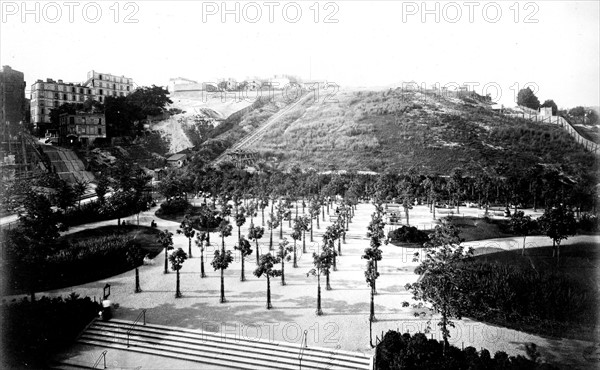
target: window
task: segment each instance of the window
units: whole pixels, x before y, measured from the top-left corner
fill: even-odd
[[[59,101],[55,100],[57,101],[54,101],[54,107],[59,107],[60,106]]]
[[[79,97],[80,102],[84,102],[84,96],[82,95],[80,96]]]
[[[129,91],[130,89],[129,85],[128,87],[127,85],[126,90]]]
[[[72,87],[72,91],[70,92],[75,93],[76,93],[76,88],[74,87]]]
[[[99,89],[99,95],[103,95],[103,90],[101,89]]]
[[[83,88],[79,88],[79,93],[82,94],[84,93],[84,89]]]
[[[99,97],[99,102],[102,102],[103,100],[102,96]]]
[[[69,124],[75,124],[75,117],[71,116],[70,118],[69,116]]]
[[[98,120],[98,124],[102,125],[100,124],[102,124],[102,120],[100,117]]]
[[[100,81],[101,80],[103,79],[103,75],[101,73],[99,76]]]
[[[63,94],[63,100],[67,100],[67,94]]]
[[[102,128],[98,128],[98,135],[102,135]]]
[[[116,90],[116,84],[113,84],[113,90]]]
[[[54,99],[59,99],[59,94],[58,93],[54,93]]]

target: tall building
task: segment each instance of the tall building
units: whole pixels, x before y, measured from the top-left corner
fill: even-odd
[[[5,125],[8,123],[17,124],[20,122],[24,122],[26,114],[26,107],[25,90],[26,84],[24,80],[24,75],[22,72],[14,70],[9,66],[3,66],[0,72],[0,124]]]
[[[50,122],[50,110],[66,103],[82,103],[89,99],[104,103],[106,96],[126,96],[134,90],[134,84],[132,79],[120,76],[97,72],[92,70],[87,75],[87,80],[82,83],[67,83],[60,80],[46,79],[46,81],[38,80],[31,86],[31,101],[30,105],[31,121],[34,127],[43,131]]]

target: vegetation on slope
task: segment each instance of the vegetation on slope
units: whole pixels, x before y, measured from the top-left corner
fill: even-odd
[[[342,91],[333,98],[337,101],[311,101],[297,108],[289,118],[272,129],[252,147],[266,160],[276,159],[280,166],[288,168],[295,165],[305,168],[311,167],[320,170],[344,169],[348,170],[397,171],[414,166],[428,172],[448,173],[455,167],[476,163],[484,167],[495,166],[500,162],[506,162],[518,166],[530,166],[540,163],[553,163],[572,164],[576,166],[592,166],[594,158],[583,150],[570,136],[559,127],[507,117],[490,110],[480,96],[445,97],[428,93],[402,91],[398,89],[385,91]]]

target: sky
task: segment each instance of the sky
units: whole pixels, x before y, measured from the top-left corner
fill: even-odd
[[[494,101],[507,105],[514,105],[517,90],[530,85],[540,100],[552,99],[562,108],[600,105],[600,1],[481,1],[255,1],[66,1],[54,2],[26,1],[1,1],[0,40],[0,64],[24,72],[28,87],[38,79],[52,78],[72,82],[83,82],[89,70],[131,77],[138,86],[167,85],[170,78],[183,77],[203,82],[214,82],[221,78],[269,77],[284,74],[334,83],[342,87],[401,87],[403,83],[413,82],[421,86],[452,86],[468,84],[477,93],[491,95]]]

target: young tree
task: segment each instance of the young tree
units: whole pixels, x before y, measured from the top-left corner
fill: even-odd
[[[233,257],[230,250],[225,252],[224,249],[221,251],[215,251],[214,257],[212,263],[211,263],[215,271],[220,269],[221,273],[220,280],[221,285],[220,292],[220,303],[225,303],[226,301],[225,297],[224,278],[224,270],[228,268],[229,264],[233,261]]]
[[[182,295],[180,289],[180,274],[179,272],[183,264],[188,257],[186,253],[180,248],[179,248],[169,256],[169,260],[171,263],[171,269],[176,271],[176,289],[175,298],[180,298]]]
[[[242,226],[246,223],[245,211],[244,207],[238,207],[235,216],[235,221],[236,225],[238,228],[238,239],[241,239],[241,226]]]
[[[536,224],[535,220],[532,220],[531,216],[525,216],[523,211],[517,211],[511,215],[510,224],[512,231],[516,234],[523,236],[523,240],[522,255],[524,255],[526,244],[526,237],[536,228]]]
[[[318,200],[315,196],[315,198],[312,198],[309,204],[310,225],[311,237],[311,242],[314,242],[313,233],[313,219],[315,219],[316,217],[317,225],[317,229],[320,229],[319,222],[320,205]]]
[[[371,240],[370,246],[371,250],[372,257],[368,258],[373,260],[374,264],[375,271],[377,271],[378,261],[382,260],[382,253],[380,249],[379,249],[382,244],[387,244],[387,240],[385,237],[385,224],[382,218],[382,212],[380,212],[380,207],[376,207],[377,212],[372,214],[372,219],[367,229],[367,235]],[[373,282],[374,287],[373,288],[374,294],[377,295],[375,280]],[[367,255],[367,250],[365,250],[365,255]]]
[[[302,216],[298,218],[299,228],[302,234],[303,248],[303,253],[307,253],[306,248],[306,240],[305,233],[310,230],[312,232],[311,224],[311,220],[309,216],[305,215]]]
[[[196,238],[195,242],[201,253],[200,261],[201,273],[201,278],[205,278],[206,277],[204,264],[204,257],[205,243],[204,245],[205,241],[207,246],[208,244],[208,232],[200,232],[196,234]]]
[[[283,233],[282,229],[283,221],[286,220],[290,219],[291,213],[289,210],[286,202],[279,202],[276,208],[276,214],[278,223],[280,228],[279,233],[280,240],[281,239],[283,239]]]
[[[158,236],[157,237],[159,243],[161,244],[165,251],[164,266],[164,274],[168,274],[168,251],[173,249],[173,240],[172,238],[173,234],[167,230],[166,229],[163,231],[159,232]]]
[[[78,208],[81,208],[81,199],[83,195],[84,195],[88,187],[89,183],[88,181],[80,179],[76,179],[75,183],[73,185],[73,191],[75,196],[78,201]]]
[[[266,222],[270,231],[269,250],[273,250],[273,230],[279,227],[280,223],[279,218],[275,215],[271,213],[270,216],[270,220]]]
[[[239,244],[234,247],[235,249],[240,251],[241,263],[241,272],[240,281],[246,281],[244,273],[244,265],[245,257],[246,257],[252,253],[252,251],[251,246],[249,241],[242,237],[242,238],[239,239]]]
[[[375,320],[374,305],[374,297],[376,294],[376,281],[379,276],[377,269],[377,261],[382,260],[382,252],[380,248],[382,242],[380,233],[371,233],[370,247],[364,250],[364,255],[361,257],[367,260],[365,275],[366,280],[371,290],[370,318],[369,319],[371,324]]]
[[[290,262],[291,258],[290,254],[293,250],[291,246],[288,246],[289,243],[285,237],[284,239],[280,241],[279,246],[279,250],[277,256],[279,260],[280,258],[281,264],[281,285],[285,286],[286,285],[285,278],[285,270],[284,266],[285,262],[286,261]]]
[[[274,266],[280,262],[279,258],[274,257],[269,253],[260,256],[260,259],[254,272],[254,275],[259,278],[264,275],[267,280],[267,309],[272,309],[271,301],[270,278],[279,276],[282,274],[282,270],[274,269]]]
[[[294,241],[293,248],[293,267],[296,268],[298,267],[297,262],[297,248],[296,250],[297,241],[301,239],[302,237],[302,224],[301,226],[302,221],[297,217],[294,222],[294,225],[293,230],[291,236]]]
[[[251,223],[250,227],[248,231],[248,238],[255,241],[256,247],[256,252],[257,266],[259,263],[259,250],[258,239],[262,238],[264,234],[264,228],[260,226],[255,226]],[[271,241],[272,243],[272,238]]]
[[[135,293],[139,293],[142,291],[140,287],[139,271],[138,267],[143,264],[143,261],[145,256],[143,250],[139,246],[135,245],[130,245],[127,250],[126,255],[127,261],[129,265],[135,268]]]
[[[439,324],[444,341],[444,354],[449,345],[447,340],[450,336],[448,327],[454,327],[453,319],[461,319],[467,307],[464,296],[460,289],[462,276],[458,263],[471,257],[473,252],[471,247],[467,251],[461,244],[462,240],[459,236],[459,229],[450,224],[436,226],[433,232],[430,236],[430,240],[424,244],[425,256],[420,265],[415,269],[416,273],[423,276],[417,283],[407,284],[406,289],[412,291],[414,300],[421,300],[431,304],[433,310],[441,314]],[[418,256],[417,252],[415,260]]]
[[[336,258],[337,254],[335,250],[335,235],[325,233],[323,236],[323,242],[322,251],[329,260],[330,264],[334,267],[335,272],[337,270],[336,265]],[[330,275],[331,269],[329,268],[324,270],[325,275],[326,279],[326,290],[332,290],[330,283]]]
[[[192,252],[191,247],[192,243],[192,239],[195,235],[195,231],[193,227],[194,222],[191,218],[187,213],[184,217],[183,221],[181,222],[180,227],[177,231],[178,234],[183,234],[188,240],[188,250],[189,258],[192,258]]]
[[[217,229],[222,240],[222,247],[221,249],[224,254],[225,250],[225,238],[231,235],[232,233],[232,227],[229,222],[230,221],[224,220],[222,220]]]
[[[370,314],[369,318],[370,330],[370,340],[372,344],[372,324],[375,320],[376,322],[375,313],[374,297],[375,293],[375,282],[379,275],[375,268],[375,261],[371,259],[367,261],[365,273],[365,277],[366,281],[370,288]],[[371,344],[372,348],[374,346]]]
[[[575,234],[576,230],[576,221],[573,212],[566,206],[562,204],[551,208],[547,208],[542,216],[537,220],[545,234],[553,240],[553,257],[556,257],[557,266],[560,259],[560,245],[562,241]]]
[[[318,286],[317,295],[317,305],[316,316],[324,315],[321,306],[321,292],[320,277],[324,274],[328,274],[332,262],[331,258],[331,254],[324,251],[320,252],[318,255],[315,251],[313,254],[313,262],[314,268],[308,271],[307,277],[312,275],[317,277]]]

